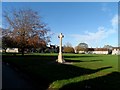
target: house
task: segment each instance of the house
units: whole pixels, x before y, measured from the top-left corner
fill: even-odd
[[[3,51],[1,47],[0,50],[1,53]]]
[[[45,48],[45,52],[50,53],[58,53],[59,51],[59,47],[56,45],[48,45],[46,49]]]
[[[77,51],[80,53],[93,54],[108,54],[108,49],[106,48],[87,48],[87,51]]]
[[[96,54],[108,54],[108,49],[106,48],[94,48],[94,49],[93,53]]]
[[[88,48],[87,53],[92,54],[108,54],[108,49],[106,48]]]
[[[18,53],[18,48],[8,48],[7,47],[6,52],[17,53]]]
[[[113,47],[112,51],[112,55],[120,55],[120,47]]]
[[[120,47],[113,47],[112,49],[102,48],[87,48],[87,51],[79,51],[79,53],[83,53],[84,52],[88,54],[109,54],[116,55],[120,55]]]

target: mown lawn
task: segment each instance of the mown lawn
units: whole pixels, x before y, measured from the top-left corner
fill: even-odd
[[[64,64],[60,64],[56,63],[57,55],[58,54],[39,54],[35,53],[33,54],[26,54],[24,57],[19,55],[11,56],[13,55],[3,55],[3,62],[10,63],[13,67],[17,67],[20,71],[25,73],[33,80],[34,84],[37,84],[37,87],[44,89],[51,88],[61,89],[72,88],[87,89],[85,88],[100,89],[118,89],[120,84],[120,74],[118,71],[118,56],[116,55],[103,55],[79,54],[63,54],[64,60],[68,63]]]

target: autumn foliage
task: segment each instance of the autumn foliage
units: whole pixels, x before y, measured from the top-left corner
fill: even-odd
[[[5,35],[2,37],[6,40],[4,41],[3,42],[5,46],[5,44],[9,47],[17,47],[21,49],[23,56],[24,54],[24,50],[27,48],[37,48],[46,47],[47,43],[50,41],[50,37],[47,34],[49,30],[46,26],[48,26],[42,22],[40,18],[40,15],[36,12],[30,9],[21,9],[19,10],[14,10],[10,13],[6,12],[5,10],[4,15],[4,16],[6,23],[6,25],[7,23],[9,27],[8,29],[9,31],[10,32]]]
[[[74,49],[70,43],[68,41],[68,44],[67,42],[65,46],[64,44],[63,51],[65,53],[74,53]]]
[[[65,52],[63,53],[74,53],[74,48],[72,47],[64,47],[63,51]]]

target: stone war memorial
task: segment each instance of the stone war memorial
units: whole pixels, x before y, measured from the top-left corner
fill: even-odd
[[[60,40],[59,52],[57,62],[60,63],[64,63],[65,61],[62,56],[62,39],[64,36],[64,34],[63,36],[61,32],[60,35],[58,37]]]

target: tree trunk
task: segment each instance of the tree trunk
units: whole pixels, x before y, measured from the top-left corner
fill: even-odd
[[[24,48],[22,48],[22,56],[24,56]]]
[[[5,54],[6,52],[7,48],[3,49],[5,50]]]

